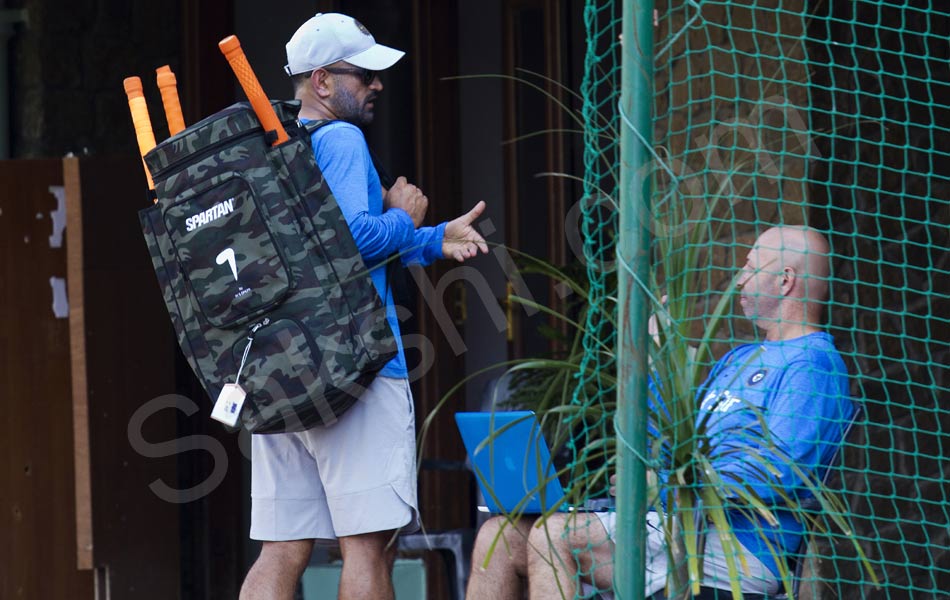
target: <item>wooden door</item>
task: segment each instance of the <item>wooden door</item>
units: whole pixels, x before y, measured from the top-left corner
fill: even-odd
[[[77,565],[76,511],[74,496],[73,420],[70,377],[69,316],[66,289],[67,258],[64,237],[65,213],[61,159],[0,161],[0,314],[4,315],[0,335],[0,528],[0,598],[93,598],[93,574],[86,565]]]
[[[505,121],[506,241],[517,251],[562,267],[567,261],[565,221],[572,183],[562,175],[579,175],[572,169],[570,150],[572,136],[563,131],[569,127],[575,127],[564,107],[570,107],[572,99],[560,86],[571,88],[575,84],[570,80],[571,46],[566,28],[569,3],[561,0],[506,0],[504,10],[504,55],[506,74],[511,77],[506,83]],[[538,311],[510,308],[509,351],[512,358],[545,356],[556,350],[558,345],[545,328],[562,329],[562,324]],[[529,295],[535,302],[558,309],[562,307],[562,297],[554,282],[540,276],[524,275],[525,289],[509,289],[509,293]]]
[[[82,568],[96,570],[96,598],[163,599],[180,597],[179,508],[186,496],[179,491],[177,456],[185,447],[178,436],[178,411],[187,411],[192,400],[175,396],[175,343],[138,222],[137,210],[146,205],[145,182],[140,160],[133,156],[121,159],[65,158],[63,164],[67,221],[69,316],[69,359],[65,367],[72,375],[73,456],[75,461],[78,559]]]

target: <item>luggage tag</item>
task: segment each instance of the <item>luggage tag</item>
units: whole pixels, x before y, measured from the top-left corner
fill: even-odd
[[[234,383],[225,384],[216,401],[210,417],[230,427],[235,427],[239,419],[246,396],[245,390],[240,386],[239,381],[257,330],[270,323],[269,319],[265,319],[251,328],[251,335],[247,338],[249,342],[244,351],[239,369]]]
[[[247,394],[240,385],[236,383],[229,383],[224,386],[217,399],[211,414],[211,418],[231,427],[235,426],[240,415],[240,412]]]

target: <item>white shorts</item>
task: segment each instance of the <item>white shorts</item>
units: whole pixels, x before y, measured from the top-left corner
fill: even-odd
[[[648,511],[647,516],[646,557],[645,598],[665,588],[669,568],[665,540],[659,515],[654,511]],[[730,589],[729,573],[719,535],[715,528],[710,527],[706,536],[703,565],[703,586]],[[758,594],[771,595],[778,592],[779,582],[763,563],[752,553],[742,548],[749,570],[748,575],[743,574],[740,580],[740,586],[743,594]],[[616,526],[616,512],[596,512],[609,537],[613,542]]]
[[[644,591],[644,597],[648,598],[666,587],[668,571],[668,560],[665,543],[659,516],[655,511],[648,511],[646,518],[645,570]],[[612,510],[593,513],[600,519],[610,541],[614,542],[616,527],[616,513]],[[607,592],[600,592],[601,598],[612,599],[614,594]]]
[[[280,541],[308,539],[329,540],[358,534],[399,529],[406,533],[419,529],[415,456],[415,428],[413,402],[407,379],[377,377],[357,402],[334,424],[327,427],[319,426],[300,433],[252,434],[251,496],[252,500],[250,537],[257,540]]]

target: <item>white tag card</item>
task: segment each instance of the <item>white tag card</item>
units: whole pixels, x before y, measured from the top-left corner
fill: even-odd
[[[247,393],[237,384],[226,384],[223,388],[216,401],[211,416],[212,418],[233,428],[239,420],[242,407]]]

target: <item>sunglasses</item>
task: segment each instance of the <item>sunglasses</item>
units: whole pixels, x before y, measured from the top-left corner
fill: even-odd
[[[378,75],[378,72],[362,68],[347,69],[345,68],[333,68],[323,67],[324,70],[332,74],[343,75],[353,75],[359,77],[364,85],[368,86],[371,85]]]

